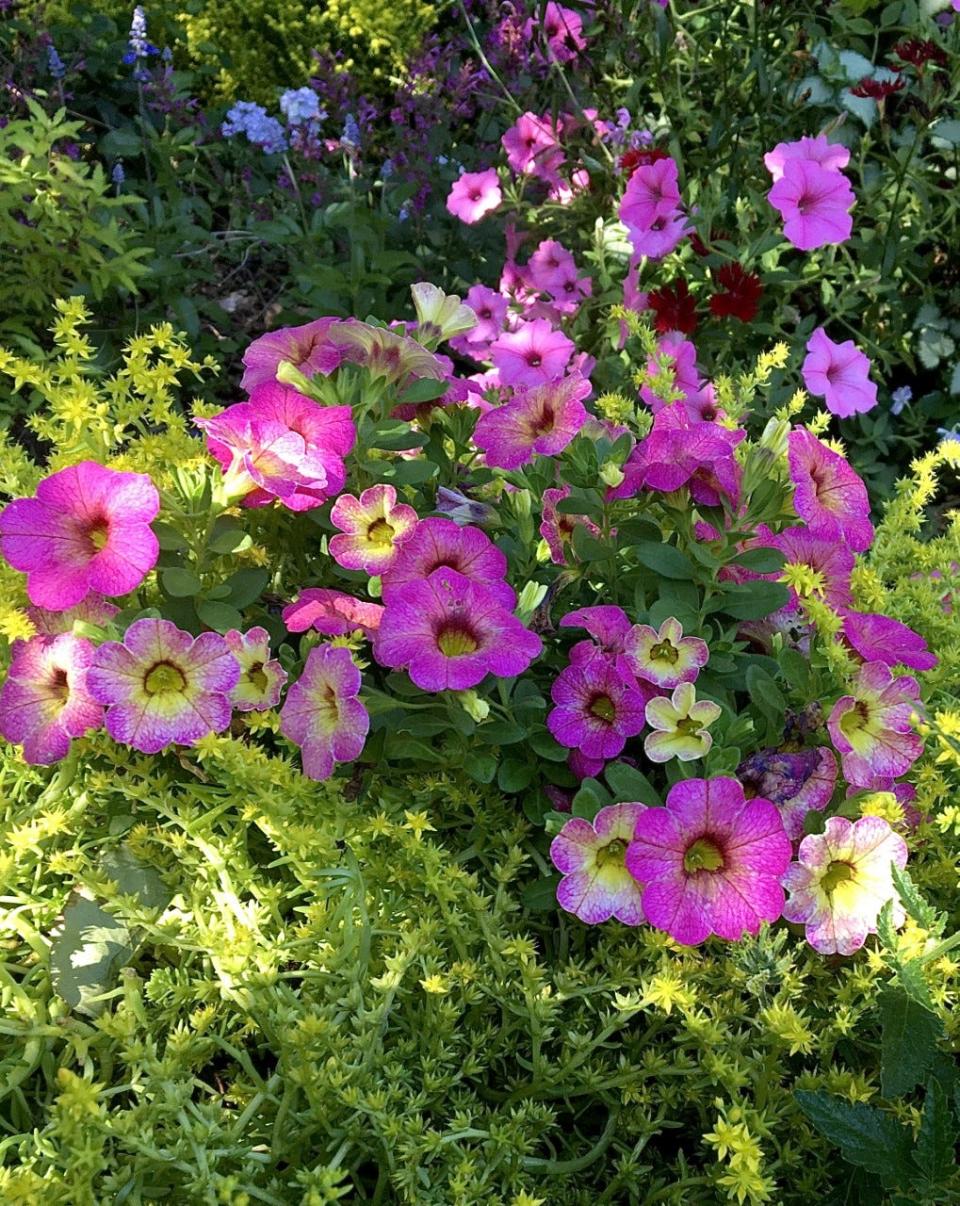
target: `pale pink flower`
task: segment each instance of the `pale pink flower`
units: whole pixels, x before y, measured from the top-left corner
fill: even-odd
[[[466,224],[473,224],[498,208],[502,202],[502,194],[496,170],[491,168],[485,171],[463,174],[454,183],[446,201],[447,210]]]
[[[872,362],[850,339],[839,344],[831,341],[823,327],[818,327],[812,334],[806,346],[807,354],[802,367],[802,374],[807,390],[815,396],[824,398],[828,409],[834,414],[844,418],[871,410],[877,404],[877,386],[868,378]]]

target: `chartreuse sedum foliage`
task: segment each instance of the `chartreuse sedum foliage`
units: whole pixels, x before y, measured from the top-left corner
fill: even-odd
[[[30,117],[9,121],[0,132],[0,242],[3,248],[3,271],[0,280],[0,312],[7,316],[6,325],[16,330],[33,331],[38,315],[46,315],[56,298],[70,292],[84,292],[98,298],[110,290],[121,288],[132,292],[145,269],[142,260],[148,249],[138,246],[124,215],[132,199],[112,196],[112,187],[102,167],[68,157],[65,146],[80,136],[83,123],[67,120],[63,108],[51,117],[32,101],[28,101]]]

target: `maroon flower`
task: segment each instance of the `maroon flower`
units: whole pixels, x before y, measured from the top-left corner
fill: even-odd
[[[892,81],[883,81],[870,78],[866,78],[850,90],[852,95],[863,98],[871,98],[879,102],[900,91],[906,87],[906,81],[902,76]]]
[[[689,335],[697,329],[696,299],[690,294],[686,280],[680,279],[672,285],[650,292],[648,296],[649,305],[656,315],[655,328],[660,333],[676,330]]]
[[[932,40],[908,39],[895,46],[894,52],[902,61],[910,63],[920,71],[929,62],[942,66],[946,66],[948,61],[947,55],[943,49]]]
[[[757,315],[760,300],[763,294],[763,286],[760,279],[756,274],[745,271],[739,263],[732,262],[722,266],[713,277],[722,290],[712,296],[709,301],[709,307],[712,314],[717,317],[734,317],[745,323],[751,322]]]
[[[638,167],[648,165],[668,157],[667,152],[659,148],[635,148],[624,153],[619,160],[619,167],[630,177]]]

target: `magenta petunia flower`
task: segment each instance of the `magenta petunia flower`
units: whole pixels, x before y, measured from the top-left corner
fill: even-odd
[[[804,136],[798,141],[778,143],[773,150],[764,155],[764,162],[775,183],[784,175],[784,166],[787,161],[802,159],[816,163],[825,170],[839,171],[847,166],[850,156],[850,150],[841,144],[829,142],[825,135],[818,135],[814,137]]]
[[[618,756],[628,740],[644,728],[644,694],[620,674],[613,659],[598,651],[592,655],[571,663],[556,678],[551,688],[551,698],[556,706],[547,716],[547,727],[557,741],[568,748],[577,749],[588,759],[608,759]]]
[[[680,207],[680,194],[678,184],[678,168],[674,159],[670,156],[642,165],[635,169],[627,184],[619,209],[620,220],[629,228],[650,228],[657,219],[671,217]]]
[[[830,540],[843,540],[853,552],[862,552],[873,542],[874,530],[869,518],[870,503],[865,484],[844,457],[832,451],[804,427],[790,431],[788,438],[788,460],[790,477],[794,485],[794,508],[815,537]]]
[[[415,508],[398,502],[395,488],[388,484],[377,484],[363,491],[359,498],[348,494],[340,495],[330,512],[330,520],[342,534],[332,537],[329,544],[330,553],[340,566],[382,576],[396,560],[403,543],[413,532],[419,520]]]
[[[750,542],[750,547],[770,547],[779,549],[785,557],[785,570],[794,567],[806,567],[811,573],[812,586],[809,593],[836,609],[850,604],[852,600],[850,582],[855,560],[853,553],[844,543],[815,537],[805,526],[799,525],[787,528],[776,534],[764,525],[758,525],[756,539]],[[794,610],[800,606],[796,591],[791,587],[791,606]],[[777,580],[784,576],[782,572],[763,576],[771,580]]]
[[[570,62],[577,58],[579,52],[585,48],[587,43],[582,34],[583,22],[579,13],[552,0],[548,1],[539,19],[528,19],[523,27],[524,38],[529,42],[534,38],[539,25],[546,39],[550,57],[560,63]]]
[[[237,630],[230,630],[223,636],[228,648],[240,667],[240,677],[230,696],[231,703],[235,709],[242,712],[267,710],[278,704],[283,686],[288,676],[278,660],[271,658],[268,633],[263,627],[253,627],[243,634]]]
[[[571,654],[582,646],[593,646],[594,641],[603,652],[617,656],[624,654],[626,638],[631,630],[631,623],[625,611],[620,607],[613,605],[599,605],[581,608],[565,614],[559,622],[561,628],[584,628],[593,640],[589,642],[582,642],[571,649]]]
[[[664,619],[658,630],[648,625],[632,625],[624,643],[626,656],[634,675],[662,689],[671,689],[684,682],[693,683],[709,659],[709,648],[701,638],[683,637],[683,627],[675,617]]]
[[[820,954],[850,955],[863,946],[868,935],[875,932],[880,911],[889,900],[893,902],[893,925],[901,926],[906,918],[892,878],[892,866],[902,869],[907,861],[907,845],[885,820],[872,816],[862,817],[854,823],[840,815],[828,818],[823,834],[807,835],[800,844],[797,862],[790,865],[780,881],[790,894],[782,911],[785,920],[806,926],[806,938]]]
[[[895,778],[905,773],[922,753],[922,740],[914,729],[913,718],[920,708],[918,683],[912,676],[894,677],[889,667],[881,662],[868,662],[861,666],[850,694],[839,698],[831,711],[827,726],[834,746],[840,754],[844,776],[851,785],[872,788],[883,778]]]
[[[802,836],[807,812],[822,811],[831,800],[836,784],[838,770],[836,758],[830,749],[821,747],[793,752],[766,749],[749,756],[737,769],[737,777],[750,795],[768,799],[779,808],[787,835],[795,842]]]
[[[644,256],[651,259],[661,259],[674,250],[692,228],[683,210],[677,209],[666,215],[659,216],[648,226],[627,226],[628,236],[636,256]]]
[[[310,650],[300,678],[289,687],[280,715],[280,732],[300,747],[304,772],[310,779],[325,780],[332,775],[335,763],[354,761],[362,752],[369,729],[369,714],[358,696],[362,681],[361,674],[348,649],[325,644]]]
[[[490,355],[504,385],[533,387],[550,383],[562,376],[574,351],[574,343],[544,318],[521,322],[516,330],[504,332],[491,344]]]
[[[307,588],[301,590],[296,601],[283,609],[282,618],[290,632],[302,632],[311,628],[324,635],[345,635],[360,630],[371,640],[379,627],[384,610],[383,606],[360,600],[337,590],[326,588]]]
[[[101,726],[104,710],[88,691],[87,676],[95,648],[88,640],[66,633],[52,636],[36,636],[25,641],[14,641],[7,677],[0,692],[0,737],[23,746],[23,760],[32,765],[47,765],[66,757],[73,739]]]
[[[829,412],[844,418],[871,410],[877,404],[877,386],[868,378],[872,362],[850,339],[837,345],[828,337],[823,327],[818,327],[812,334],[806,346],[807,353],[801,369],[805,387],[814,396],[823,397]]]
[[[531,112],[525,112],[510,129],[506,131],[501,140],[510,167],[518,174],[532,175],[548,181],[557,181],[559,170],[566,158],[558,140],[558,130],[550,116],[539,117]]]
[[[502,606],[490,589],[447,567],[435,570],[426,580],[409,582],[392,590],[373,648],[378,662],[392,668],[405,668],[414,684],[425,691],[462,690],[476,686],[487,674],[510,678],[523,672],[542,650],[542,640]]]
[[[240,679],[240,667],[222,636],[208,631],[195,638],[168,620],[147,618],[133,622],[121,642],[107,642],[97,649],[86,680],[92,697],[106,706],[106,729],[115,740],[146,753],[155,753],[173,743],[192,745],[206,735],[228,729],[232,710],[230,696]]]
[[[784,235],[798,250],[809,251],[823,246],[846,243],[853,231],[850,211],[855,202],[855,196],[848,180],[841,172],[823,167],[811,159],[795,158],[784,160],[782,176],[773,185],[768,194],[769,203],[779,211],[784,222]]]
[[[423,582],[438,568],[450,568],[484,588],[506,611],[512,611],[516,604],[516,594],[506,582],[507,558],[483,531],[471,526],[462,526],[449,519],[432,517],[420,521],[401,547],[399,556],[383,577],[382,596],[388,605],[398,589],[414,582]]]
[[[583,818],[575,817],[566,822],[551,844],[550,857],[563,876],[557,888],[557,900],[560,906],[587,924],[599,924],[613,917],[626,925],[641,925],[645,919],[641,903],[641,887],[626,868],[625,853],[633,836],[637,819],[646,809],[645,804],[632,802],[604,807],[597,814],[592,824]]]
[[[73,631],[75,623],[80,622],[103,628],[119,613],[119,608],[98,595],[91,593],[75,606],[64,611],[50,611],[43,608],[31,606],[26,609],[27,616],[38,634],[53,636]]]
[[[150,524],[159,511],[160,498],[148,475],[112,470],[89,460],[53,473],[38,484],[35,497],[15,499],[0,512],[0,550],[12,567],[27,574],[27,592],[32,604],[53,611],[62,611],[80,604],[91,592],[104,596],[122,596],[136,589],[157,561],[159,546]]]
[[[290,364],[309,379],[318,374],[329,375],[338,368],[343,359],[343,350],[330,342],[328,336],[332,327],[341,320],[331,317],[324,317],[301,326],[284,328],[264,334],[248,346],[243,356],[244,371],[240,387],[249,394],[258,386],[277,382],[277,369],[284,363]]]
[[[446,210],[466,224],[474,224],[499,207],[502,202],[502,194],[496,170],[492,168],[481,172],[465,172],[454,182],[446,201]]]
[[[460,354],[469,356],[478,361],[483,359],[486,351],[502,332],[506,323],[509,306],[507,299],[494,290],[482,285],[474,285],[467,292],[465,301],[476,316],[477,321],[474,327],[451,340],[451,346]]]
[[[843,612],[842,636],[846,643],[865,661],[875,661],[882,662],[891,667],[901,664],[915,670],[923,671],[933,668],[938,662],[938,658],[930,651],[924,639],[906,625],[885,615],[848,610]]]
[[[531,283],[542,292],[556,293],[571,273],[575,276],[577,271],[573,254],[556,240],[542,240],[526,265],[527,274]]]
[[[287,386],[274,383],[255,387],[246,403],[234,404],[210,419],[196,419],[195,424],[205,432],[209,449],[233,483],[245,506],[264,506],[278,498],[289,510],[302,511],[315,508],[342,490],[346,479],[345,456],[352,450],[356,437],[350,406],[321,406]]]
[[[571,543],[575,527],[581,525],[594,537],[600,537],[600,528],[586,516],[562,512],[558,511],[558,504],[570,495],[571,487],[565,484],[560,487],[552,487],[545,490],[542,497],[542,510],[539,531],[549,547],[551,559],[555,564],[567,565],[567,552]]]
[[[634,837],[627,848],[626,865],[631,874],[643,885],[642,902],[647,921],[684,945],[697,945],[713,934],[728,940],[738,940],[744,933],[757,934],[762,923],[775,921],[783,910],[784,894],[778,881],[791,859],[791,846],[777,808],[768,800],[757,798],[747,801],[739,783],[730,777],[680,781],[669,791],[665,808],[650,808],[637,818]]]
[[[519,392],[506,404],[482,415],[473,434],[475,446],[485,453],[486,463],[491,466],[512,470],[530,462],[535,455],[555,456],[571,443],[589,416],[582,402],[591,392],[591,383],[576,372],[555,382]]]

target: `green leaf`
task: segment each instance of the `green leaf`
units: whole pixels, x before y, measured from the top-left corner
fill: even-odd
[[[160,571],[160,576],[162,585],[165,591],[174,598],[195,597],[202,589],[202,584],[197,576],[190,571],[182,568],[174,567]]]
[[[539,756],[553,762],[565,762],[569,753],[568,749],[560,745],[547,730],[533,730],[528,737],[528,743],[535,753]]]
[[[948,1105],[945,1091],[936,1079],[931,1079],[927,1086],[921,1125],[913,1155],[913,1159],[928,1181],[935,1185],[946,1181],[956,1166],[955,1151],[958,1137],[956,1123]]]
[[[464,768],[466,772],[474,781],[484,784],[488,784],[492,782],[497,772],[498,761],[495,755],[478,751],[471,751],[464,757]]]
[[[663,577],[671,579],[689,580],[694,577],[695,570],[691,561],[674,546],[652,542],[643,542],[634,546],[634,551],[640,563]]]
[[[242,615],[233,607],[224,603],[204,599],[198,601],[196,605],[197,616],[203,624],[217,632],[224,633],[232,629],[239,628],[242,624]]]
[[[223,555],[238,551],[249,546],[252,542],[251,538],[242,527],[231,522],[225,522],[218,520],[207,546],[212,553],[219,555]]]
[[[940,1019],[913,999],[902,988],[890,987],[883,990],[879,998],[882,1033],[881,1050],[881,1085],[884,1096],[893,1097],[907,1093],[924,1080],[936,1054],[936,1042],[942,1031]]]
[[[650,805],[658,805],[662,803],[660,796],[644,774],[625,762],[616,762],[607,766],[604,772],[604,779],[613,793],[616,802],[638,802]]]
[[[524,790],[530,783],[533,778],[536,767],[532,760],[524,760],[512,758],[508,758],[501,764],[497,778],[498,787],[504,792],[514,794]]]
[[[751,698],[760,710],[761,715],[774,718],[782,716],[786,709],[786,700],[772,677],[758,665],[752,665],[747,668],[746,679],[746,686]]]
[[[252,603],[259,597],[269,581],[269,571],[265,569],[253,568],[237,571],[229,576],[224,583],[229,587],[228,601],[234,608],[241,609]]]
[[[573,797],[571,808],[572,815],[592,821],[600,809],[611,802],[611,797],[604,787],[595,779],[587,778],[582,781],[580,788]]]
[[[441,380],[430,378],[419,378],[398,395],[398,402],[402,404],[419,404],[437,399],[447,392],[449,385],[445,379]]]
[[[922,928],[929,930],[939,929],[939,918],[937,912],[920,894],[907,871],[899,868],[894,864],[891,869],[893,880],[905,909],[911,917],[915,919]]]
[[[170,524],[163,521],[155,521],[151,526],[158,540],[160,548],[165,551],[183,551],[189,547],[187,542],[178,530]]]
[[[838,1147],[848,1162],[870,1170],[887,1182],[898,1183],[910,1177],[911,1133],[882,1111],[859,1102],[853,1103],[828,1093],[799,1090],[794,1094],[799,1107],[821,1135]]]
[[[761,619],[784,606],[789,602],[789,593],[786,587],[781,584],[767,581],[757,581],[745,584],[725,584],[721,595],[709,602],[709,610],[718,610],[740,620]]]
[[[532,911],[549,911],[557,908],[556,891],[562,877],[558,874],[538,880],[524,888],[522,895],[523,906]]]
[[[732,559],[733,563],[741,566],[753,572],[762,573],[776,573],[782,569],[785,563],[785,556],[779,549],[763,547],[746,550],[738,554]]]

